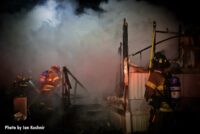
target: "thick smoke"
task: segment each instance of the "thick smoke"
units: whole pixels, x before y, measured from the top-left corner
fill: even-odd
[[[160,7],[153,6],[143,2],[138,2],[130,0],[120,1],[111,0],[107,3],[101,3],[101,7],[105,12],[99,13],[90,9],[85,9],[83,14],[75,15],[76,3],[70,1],[60,2],[59,3],[53,0],[49,0],[42,5],[35,6],[30,12],[23,11],[13,14],[6,14],[2,15],[1,28],[0,39],[1,51],[0,49],[1,68],[0,72],[2,84],[7,84],[11,82],[16,74],[21,72],[30,73],[36,82],[41,72],[48,68],[53,64],[66,65],[71,71],[85,86],[91,94],[100,95],[113,92],[116,85],[119,69],[119,59],[118,48],[121,41],[122,43],[122,31],[123,19],[126,18],[128,22],[129,46],[129,54],[133,53],[151,44],[152,38],[152,24],[154,20],[157,22],[157,26],[159,30],[165,30],[165,28],[169,28],[169,30],[177,31],[178,24],[172,13]],[[172,41],[170,47],[163,45],[167,56],[171,58],[175,57],[177,52],[176,41]],[[147,51],[142,57],[142,62],[138,61],[139,57],[131,58],[131,62],[145,66],[148,64],[148,58],[149,54]],[[161,35],[160,39],[170,35]],[[161,50],[164,48],[158,48]]]

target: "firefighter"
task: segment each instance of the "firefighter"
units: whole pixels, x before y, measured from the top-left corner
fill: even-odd
[[[170,64],[166,57],[161,52],[156,52],[152,61],[153,65],[153,69],[150,74],[148,80],[145,85],[146,88],[144,97],[151,107],[150,113],[149,126],[149,132],[152,133],[168,133],[169,128],[171,119],[172,119],[172,110],[170,106],[170,98],[169,94],[170,94],[167,87],[167,81],[166,74],[170,74],[165,72],[170,65]]]
[[[13,84],[14,93],[13,100],[13,110],[14,114],[13,116],[15,121],[23,121],[27,119],[27,98],[29,103],[30,99],[28,95],[28,90],[32,89],[31,88],[30,79],[27,77],[22,73],[21,73],[17,75],[15,80]]]
[[[46,92],[54,90],[55,88],[59,86],[60,82],[60,67],[56,65],[52,65],[50,69],[43,72],[42,73],[40,76],[40,78],[41,88],[42,92]]]
[[[41,90],[42,100],[41,104],[45,106],[48,110],[52,110],[58,106],[57,103],[59,100],[59,89],[61,86],[61,73],[60,68],[58,65],[54,65],[50,67],[51,68],[43,72],[42,73],[40,76],[40,86]]]
[[[29,101],[31,97],[32,92],[33,93],[38,93],[40,92],[36,89],[34,84],[30,76],[25,75],[24,73],[21,73],[17,75],[14,81],[12,87],[13,85],[13,89],[15,89],[14,94],[14,95],[19,97],[20,96],[24,96],[28,97]]]

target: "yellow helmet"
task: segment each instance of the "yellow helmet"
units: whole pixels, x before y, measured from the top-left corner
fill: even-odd
[[[59,72],[60,70],[60,66],[56,65],[52,65],[50,69],[51,70],[55,70],[53,71]]]

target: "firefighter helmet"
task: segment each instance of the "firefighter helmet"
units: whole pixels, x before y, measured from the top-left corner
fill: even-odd
[[[170,66],[170,64],[168,60],[165,55],[164,55],[160,52],[156,52],[158,53],[155,53],[153,60],[153,67],[156,69],[161,69],[166,68]]]
[[[52,65],[49,71],[53,71],[60,72],[60,66],[56,65]]]

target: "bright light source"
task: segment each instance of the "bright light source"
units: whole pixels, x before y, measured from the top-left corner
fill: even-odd
[[[34,19],[33,22],[34,20],[33,24],[34,23],[36,27],[36,29],[41,27],[43,25],[48,24],[50,26],[55,27],[59,24],[60,24],[59,14],[57,10],[56,11],[57,3],[55,1],[49,0],[45,5],[39,6],[36,7],[32,14]]]

